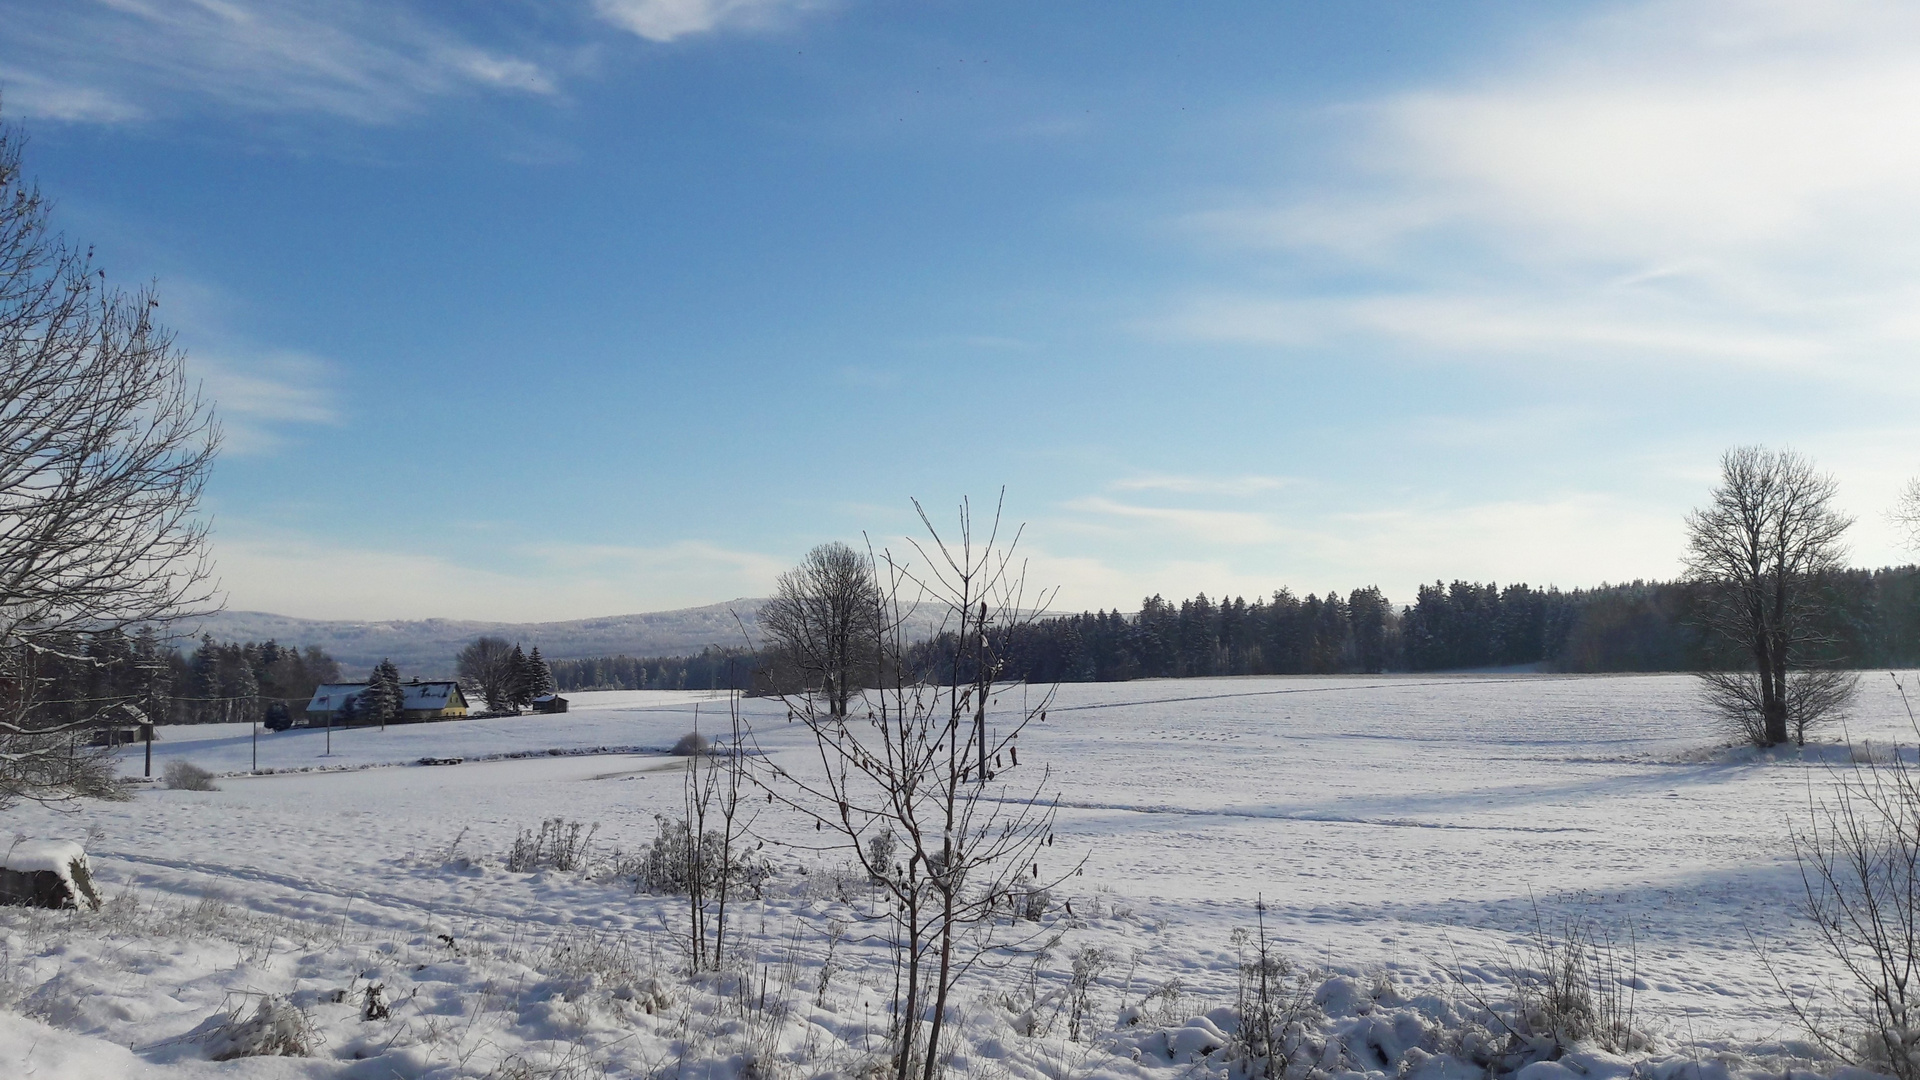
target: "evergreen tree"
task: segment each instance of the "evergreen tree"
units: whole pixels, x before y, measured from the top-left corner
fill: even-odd
[[[358,713],[371,723],[385,724],[401,717],[404,697],[398,670],[391,660],[383,658],[370,675],[367,687],[360,695]]]
[[[529,659],[522,650],[520,645],[516,644],[511,652],[508,665],[508,681],[505,689],[508,705],[516,712],[530,704],[533,695],[531,691],[532,677]]]
[[[555,692],[555,680],[550,667],[542,657],[539,649],[536,645],[527,656],[528,668],[527,679],[529,700],[551,694]]]

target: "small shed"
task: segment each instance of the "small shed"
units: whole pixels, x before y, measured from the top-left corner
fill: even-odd
[[[91,747],[115,747],[145,741],[152,741],[151,724],[130,723],[132,724],[114,724],[93,729],[88,738],[87,745]]]
[[[536,713],[554,714],[567,713],[569,700],[555,693],[549,693],[534,698],[531,703],[532,711]]]
[[[83,847],[76,842],[20,840],[0,853],[0,904],[21,905],[48,908],[86,908],[98,911],[101,902],[92,882],[87,858]]]

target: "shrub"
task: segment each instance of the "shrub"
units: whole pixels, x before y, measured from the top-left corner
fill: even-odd
[[[676,741],[670,751],[673,756],[692,756],[706,753],[710,747],[709,741],[703,736],[697,732],[689,732]]]
[[[1054,898],[1051,890],[1025,883],[1019,883],[1009,890],[1008,898],[1014,917],[1021,920],[1039,922],[1051,908]]]
[[[167,764],[163,773],[163,780],[167,788],[178,790],[203,791],[214,791],[219,790],[213,782],[213,773],[184,760],[175,760]]]
[[[589,827],[580,822],[557,817],[543,820],[537,832],[522,829],[508,853],[506,866],[509,871],[527,873],[542,869],[574,871],[584,866],[591,841],[598,829],[598,824]]]
[[[225,1061],[243,1057],[279,1056],[304,1057],[311,1055],[318,1040],[305,1013],[283,999],[268,996],[262,998],[253,1016],[242,1019],[240,1010],[236,1009],[212,1033],[208,1046],[209,1057],[215,1061]]]
[[[883,830],[870,836],[866,842],[867,860],[876,882],[883,882],[894,864],[896,845],[895,837],[891,831]]]
[[[636,890],[666,895],[689,895],[697,887],[702,894],[716,893],[722,884],[721,877],[724,868],[729,888],[746,888],[758,899],[772,874],[771,864],[755,850],[735,851],[731,858],[724,857],[724,836],[717,830],[707,830],[696,846],[691,825],[686,818],[675,819],[656,815],[658,833],[640,860],[635,882]]]

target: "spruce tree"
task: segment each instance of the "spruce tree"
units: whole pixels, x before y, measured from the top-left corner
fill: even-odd
[[[376,672],[384,685],[389,706],[389,719],[398,720],[404,716],[405,693],[397,667],[388,658],[384,658],[377,667]]]
[[[555,693],[555,681],[550,667],[541,656],[539,649],[536,645],[528,656],[528,672],[529,700]]]
[[[360,695],[360,712],[370,721],[383,725],[400,717],[404,694],[397,669],[390,659],[383,659],[370,674],[366,689]]]
[[[529,659],[517,643],[509,657],[506,693],[510,707],[516,712],[530,703],[532,697]]]

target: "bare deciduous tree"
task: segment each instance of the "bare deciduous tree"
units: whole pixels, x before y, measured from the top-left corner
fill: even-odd
[[[1709,703],[1756,745],[1769,746],[1804,739],[1808,730],[1837,714],[1852,698],[1856,680],[1848,673],[1825,669],[1816,662],[1819,650],[1834,640],[1824,627],[1818,593],[1822,577],[1842,567],[1842,537],[1852,520],[1831,508],[1836,483],[1798,453],[1741,446],[1722,455],[1721,480],[1708,507],[1689,514],[1687,569],[1704,594],[1700,617],[1710,635],[1740,651],[1747,662],[1739,669],[1702,672]]]
[[[685,838],[680,873],[686,884],[688,900],[689,972],[721,970],[726,962],[730,909],[744,886],[759,894],[758,880],[765,876],[748,845],[756,808],[743,799],[744,787],[750,780],[746,755],[747,731],[736,694],[730,700],[730,733],[725,743],[687,755],[683,784],[685,817],[665,827],[680,829]]]
[[[811,549],[799,566],[779,576],[774,595],[760,612],[759,621],[776,649],[827,702],[830,715],[845,718],[851,697],[860,691],[875,668],[877,629],[881,601],[872,561],[841,542],[833,542]]]
[[[1889,514],[1890,519],[1903,532],[1909,549],[1920,550],[1920,477],[1909,481],[1902,490],[1894,508]]]
[[[896,961],[892,1072],[896,1080],[933,1080],[953,991],[961,979],[996,951],[1034,941],[1047,931],[1014,917],[1020,909],[1034,915],[1032,899],[1078,867],[1046,873],[1040,864],[1053,839],[1054,804],[1044,799],[1045,769],[1030,786],[1012,787],[1007,778],[1021,767],[1018,738],[1031,723],[1044,719],[1053,691],[998,684],[1004,660],[999,651],[1016,625],[1037,615],[1023,606],[1024,570],[1014,559],[1014,542],[1000,544],[998,512],[982,544],[964,503],[957,536],[944,539],[921,510],[930,540],[916,546],[918,569],[884,553],[875,561],[884,575],[872,639],[881,663],[901,676],[858,696],[853,717],[810,694],[788,699],[789,708],[813,733],[818,765],[801,775],[773,765],[759,779],[769,795],[837,834],[837,846],[852,853],[885,899],[873,916],[884,924]],[[945,615],[932,649],[910,649],[906,628],[921,603]],[[927,661],[928,671],[911,670],[913,656]]]
[[[457,679],[471,691],[478,691],[490,712],[517,708],[515,697],[516,685],[520,677],[520,666],[515,659],[515,647],[504,639],[490,636],[482,636],[463,648],[456,660]]]
[[[199,499],[220,439],[211,408],[187,377],[184,356],[154,319],[157,300],[151,289],[127,293],[110,287],[89,254],[50,231],[47,202],[22,175],[18,129],[0,128],[0,806],[20,798],[44,800],[116,793],[107,756],[78,749],[80,730],[114,719],[140,719],[127,699],[63,702],[65,718],[53,721],[45,708],[41,659],[61,641],[139,625],[161,625],[214,610],[204,524],[197,516]]]
[[[1813,926],[1818,944],[1839,964],[1847,983],[1811,991],[1803,973],[1782,971],[1762,952],[1762,960],[1793,1015],[1819,1045],[1838,1059],[1905,1080],[1920,1080],[1920,765],[1896,743],[1885,756],[1866,754],[1835,770],[1830,796],[1813,802],[1805,822],[1793,831],[1794,849],[1805,889],[1801,912]],[[1895,685],[1904,703],[1907,691],[1896,677]]]

